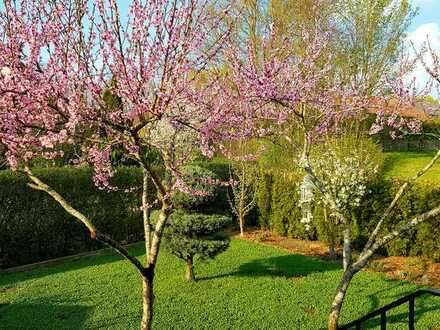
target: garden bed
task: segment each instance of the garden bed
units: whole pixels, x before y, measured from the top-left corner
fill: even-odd
[[[440,263],[435,263],[424,257],[411,257],[391,256],[389,257],[377,256],[367,270],[382,273],[393,279],[405,280],[435,288],[440,288]],[[308,241],[284,237],[270,231],[260,230],[251,230],[245,233],[244,239],[266,245],[278,247],[289,251],[298,254],[323,258],[324,260],[329,261],[328,248],[325,243],[317,241]],[[338,252],[342,251],[338,248]]]

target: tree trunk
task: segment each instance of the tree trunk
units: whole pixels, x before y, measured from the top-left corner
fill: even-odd
[[[194,269],[193,262],[193,258],[191,257],[187,260],[186,273],[186,279],[188,282],[192,282],[195,280]]]
[[[336,258],[336,249],[335,245],[333,241],[330,241],[328,248],[329,248],[329,256],[330,260],[333,260],[333,262]]]
[[[328,321],[328,330],[338,330],[338,323],[343,302],[345,298],[348,287],[352,279],[356,272],[349,268],[344,274],[338,286],[336,294],[333,301],[331,310]]]
[[[347,225],[346,223],[346,227],[344,230],[343,254],[343,266],[344,272],[348,270],[352,263],[352,259],[351,238],[351,225],[349,222]]]
[[[329,255],[330,260],[335,260],[336,258],[336,247],[334,229],[331,223],[328,221],[327,208],[328,207],[324,206],[324,220],[327,232],[328,241]]]
[[[239,218],[240,234],[241,237],[244,237],[244,221],[243,216],[240,215]]]
[[[153,291],[153,281],[154,275],[152,271],[144,276],[142,281],[143,285],[143,314],[141,324],[141,330],[151,330],[152,327],[153,309],[154,296]]]

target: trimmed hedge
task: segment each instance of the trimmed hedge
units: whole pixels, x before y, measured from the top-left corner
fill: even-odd
[[[286,176],[266,173],[260,181],[258,189],[258,206],[260,217],[260,226],[268,228],[282,235],[293,238],[319,240],[326,242],[328,238],[328,234],[323,223],[323,212],[322,207],[315,207],[313,211],[314,220],[308,232],[301,222],[301,211],[298,205],[300,179]],[[354,211],[352,215],[355,239],[354,245],[359,248],[363,246],[378,220],[378,216],[383,212],[390,202],[393,195],[400,185],[402,181],[380,178],[370,186],[361,206]],[[440,261],[440,218],[426,222],[402,237],[391,242],[382,252],[387,255],[425,255],[436,261]],[[416,184],[407,194],[398,205],[390,218],[386,221],[386,227],[391,228],[397,224],[406,221],[416,214],[424,212],[439,204],[440,198],[440,188],[431,187],[427,184]]]
[[[27,179],[19,173],[8,171],[0,171],[0,268],[16,266],[102,248],[102,244],[91,239],[86,229],[44,192],[33,190],[27,186]],[[88,216],[99,230],[110,235],[115,239],[124,243],[134,242],[143,238],[143,230],[142,217],[139,208],[141,204],[140,190],[128,193],[122,191],[114,192],[105,192],[96,188],[91,179],[92,171],[87,168],[74,168],[64,167],[58,168],[35,169],[34,173],[44,181],[62,194],[64,198],[76,208]],[[117,186],[125,188],[134,187],[141,187],[142,179],[142,172],[137,167],[125,167],[119,169],[114,181]],[[229,209],[225,191],[223,187],[220,193],[214,201],[209,205],[207,213],[227,213]],[[226,178],[221,175],[227,172],[224,165],[205,163],[206,167],[210,168],[221,178]],[[151,199],[155,198],[156,192],[152,183],[150,183],[151,190],[149,194]]]
[[[34,190],[28,187],[26,177],[17,173],[3,170],[0,174],[0,203],[1,207],[0,222],[0,267],[7,267],[40,261],[100,248],[101,244],[90,239],[87,230],[76,219],[71,216],[48,195],[43,192]],[[140,220],[140,212],[133,211],[140,205],[139,193],[107,192],[98,190],[93,184],[90,169],[58,168],[34,170],[35,174],[48,184],[61,193],[66,200],[89,217],[100,231],[110,234],[114,238],[121,241],[130,242],[138,240],[142,237],[142,224]],[[138,185],[142,181],[141,170],[124,168],[119,171],[114,181],[120,186],[127,187]]]

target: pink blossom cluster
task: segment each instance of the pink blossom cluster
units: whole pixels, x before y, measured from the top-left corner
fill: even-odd
[[[229,77],[230,83],[233,87],[236,107],[240,108],[239,120],[243,122],[254,121],[257,125],[247,125],[253,130],[248,132],[254,136],[262,136],[266,134],[284,134],[283,129],[291,129],[292,125],[284,125],[290,123],[297,123],[297,127],[306,126],[310,139],[336,129],[342,120],[361,115],[369,101],[350,85],[345,84],[332,74],[334,59],[332,54],[327,51],[330,40],[330,36],[318,30],[310,31],[304,29],[301,38],[305,47],[302,55],[292,51],[288,48],[296,42],[292,40],[285,40],[279,48],[271,46],[270,39],[274,34],[273,30],[267,32],[267,37],[264,43],[264,54],[256,54],[251,45],[244,49],[234,46],[230,47],[226,55],[231,69]]]
[[[232,186],[230,187],[237,186],[239,183],[239,181],[232,179],[232,178],[226,181],[224,180],[216,179],[209,177],[205,178],[203,178],[202,177],[201,182],[209,185],[227,187]]]
[[[232,99],[224,98],[227,90],[213,80],[205,83],[200,73],[208,74],[230,35],[229,27],[222,22],[228,14],[228,6],[216,5],[212,7],[208,1],[164,0],[147,1],[132,0],[126,17],[122,17],[116,0],[74,1],[23,0],[19,1],[5,1],[0,10],[0,143],[6,147],[6,153],[10,166],[15,169],[37,157],[53,158],[60,156],[66,144],[80,144],[82,153],[76,162],[81,163],[85,160],[94,167],[94,181],[99,187],[114,190],[109,181],[115,172],[109,159],[113,146],[120,145],[128,157],[141,162],[144,149],[155,149],[161,154],[170,173],[174,174],[190,160],[189,152],[176,152],[176,141],[185,141],[189,146],[200,148],[205,154],[212,155],[214,145],[226,138],[230,139],[239,136],[223,128],[241,125],[241,121],[232,109]],[[153,143],[150,136],[157,136],[158,125],[166,121],[174,133],[158,143]],[[182,190],[188,190],[177,175],[174,186]],[[111,95],[116,101],[110,104],[104,98],[105,93]],[[175,137],[186,135],[190,130],[192,140]],[[194,195],[200,192],[188,191]]]

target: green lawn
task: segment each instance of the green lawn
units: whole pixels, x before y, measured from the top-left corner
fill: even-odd
[[[314,258],[290,254],[281,250],[234,239],[230,249],[213,261],[199,266],[197,270],[198,282],[190,284],[182,280],[183,269],[178,260],[170,255],[162,252],[157,271],[155,329],[324,329],[328,309],[337,280],[342,273],[337,266]],[[14,274],[2,275],[0,279],[0,329],[136,329],[140,320],[141,305],[139,276],[128,264],[117,256],[109,254],[103,256],[89,257],[49,268]],[[415,286],[406,283],[390,280],[379,274],[363,273],[358,275],[349,292],[344,311],[343,322],[348,321],[414,290]],[[417,302],[417,319],[418,329],[430,329],[440,324],[440,299],[423,298]],[[403,329],[406,318],[406,308],[401,308],[391,315],[390,329]],[[142,255],[142,246],[138,245],[131,250],[138,255]],[[366,328],[373,329],[378,328],[378,321],[375,321]]]
[[[397,152],[390,152],[385,154],[384,173],[386,177],[394,177],[407,178],[414,175],[422,168],[428,164],[434,155],[434,153]],[[431,183],[440,183],[440,162],[437,162],[423,177],[419,179],[420,182]]]

